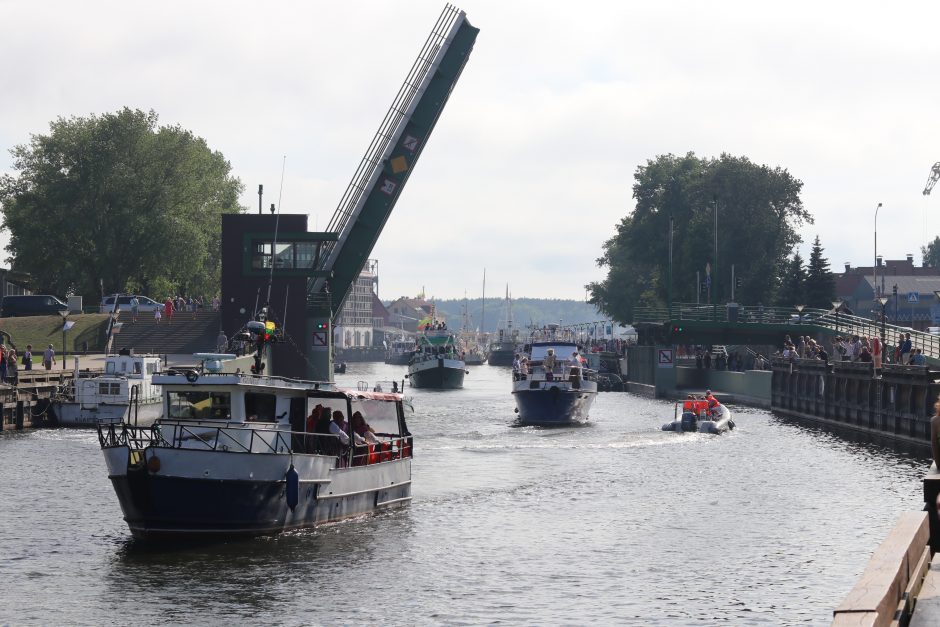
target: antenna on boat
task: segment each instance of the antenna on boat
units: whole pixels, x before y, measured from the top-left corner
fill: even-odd
[[[270,303],[271,292],[273,280],[273,274],[276,263],[276,248],[278,240],[279,220],[281,205],[281,200],[283,188],[284,175],[286,167],[286,156],[284,154],[282,164],[282,173],[277,208],[275,224],[274,239],[272,245],[271,267],[269,277],[269,282],[267,290],[266,304]]]
[[[485,328],[485,278],[486,276],[485,269],[484,267],[483,276],[482,298],[481,311],[481,329],[483,333],[486,333]]]

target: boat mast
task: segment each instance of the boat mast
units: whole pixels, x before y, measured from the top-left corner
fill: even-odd
[[[485,328],[485,269],[484,267],[483,276],[482,298],[481,311],[481,332],[485,334],[486,333]]]

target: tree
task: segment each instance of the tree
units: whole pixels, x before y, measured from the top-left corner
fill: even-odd
[[[940,237],[935,237],[935,239],[926,246],[921,247],[923,267],[940,268]]]
[[[812,248],[808,265],[805,283],[806,306],[824,309],[830,309],[835,295],[835,280],[831,272],[828,260],[823,257],[823,249],[817,234]]]
[[[5,175],[0,180],[3,226],[11,232],[8,261],[14,270],[30,273],[34,290],[62,295],[79,294],[96,303],[100,284],[108,291],[123,291],[132,286],[159,299],[167,294],[153,292],[154,288],[170,286],[189,294],[214,294],[219,290],[221,214],[242,211],[236,202],[243,186],[230,174],[231,166],[219,152],[211,151],[204,140],[177,126],[157,126],[157,113],[127,109],[98,116],[61,118],[50,124],[49,135],[33,135],[28,145],[20,145],[11,150],[18,176]]]
[[[797,250],[792,259],[787,264],[787,268],[785,273],[781,280],[780,287],[776,301],[777,305],[784,307],[791,307],[801,304],[806,305],[806,270],[801,256]]]
[[[682,157],[671,155],[660,156],[637,169],[633,189],[636,208],[620,221],[612,238],[606,241],[598,265],[609,270],[604,281],[589,284],[590,302],[619,322],[631,322],[635,306],[666,304],[669,299],[669,219],[674,218],[672,289],[674,302],[695,301],[696,271],[704,282],[706,263],[712,267],[712,302],[721,302],[731,295],[731,264],[742,283],[735,295],[740,303],[772,302],[777,283],[784,273],[788,254],[800,240],[797,228],[804,222],[812,223],[812,217],[803,207],[799,197],[802,184],[785,170],[752,163],[746,158],[723,154],[717,159],[703,159],[689,153]],[[714,258],[715,210],[718,214],[718,260]]]

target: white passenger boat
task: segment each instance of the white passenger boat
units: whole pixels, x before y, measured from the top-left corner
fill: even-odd
[[[573,342],[549,340],[531,343],[528,355],[528,372],[524,374],[514,372],[512,390],[517,406],[516,412],[521,424],[552,425],[585,422],[589,417],[589,412],[597,394],[596,372],[587,368],[583,363],[575,364],[569,361],[568,357],[577,352],[577,344]]]
[[[410,503],[412,439],[406,425],[401,394],[341,389],[328,382],[303,381],[241,372],[221,373],[222,355],[204,359],[202,367],[158,375],[153,381],[163,387],[165,415],[148,428],[125,424],[98,424],[98,433],[108,472],[131,533],[138,538],[167,538],[271,534],[379,511]],[[342,437],[307,419],[318,405],[330,413],[341,412],[346,419],[346,440],[354,442],[349,419],[359,411],[372,429],[373,444],[345,446]]]
[[[58,426],[73,427],[93,427],[99,422],[120,423],[132,408],[130,422],[143,426],[149,425],[161,415],[163,406],[160,385],[153,383],[153,376],[162,370],[162,360],[158,355],[119,354],[106,356],[104,374],[89,378],[80,378],[76,360],[75,374],[71,382],[58,393],[51,402]]]
[[[714,434],[720,434],[730,430],[735,427],[731,411],[724,405],[719,405],[716,410],[700,409],[696,412],[694,408],[684,407],[685,403],[676,403],[674,415],[676,418],[672,421],[663,425],[662,430],[666,431],[689,432],[698,432]],[[677,417],[681,406],[683,410],[681,417]]]

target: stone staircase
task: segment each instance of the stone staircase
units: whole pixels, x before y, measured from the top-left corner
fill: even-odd
[[[136,353],[177,354],[188,354],[198,352],[214,352],[220,325],[220,312],[210,311],[197,311],[194,317],[192,312],[179,312],[174,314],[171,322],[164,316],[158,324],[154,319],[152,313],[140,313],[137,322],[133,322],[130,312],[119,312],[118,322],[122,323],[119,331],[114,334],[111,352],[115,353],[124,348],[133,348]]]

